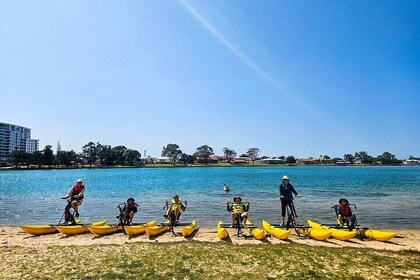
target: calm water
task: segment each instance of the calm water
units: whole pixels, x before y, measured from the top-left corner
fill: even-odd
[[[138,223],[153,219],[162,220],[164,201],[176,193],[184,200],[188,200],[188,210],[180,219],[185,222],[196,219],[201,226],[215,226],[218,220],[230,221],[230,216],[226,209],[225,203],[238,195],[251,202],[250,217],[256,224],[265,219],[272,223],[278,223],[280,215],[278,186],[281,177],[286,174],[291,178],[291,182],[302,196],[294,200],[301,223],[309,218],[328,223],[335,222],[335,214],[331,207],[342,197],[346,197],[359,208],[355,212],[361,225],[380,228],[403,228],[420,229],[419,219],[420,209],[420,167],[232,167],[226,168],[157,168],[123,169],[38,170],[30,171],[0,171],[0,225],[16,225],[30,223],[57,223],[61,216],[66,202],[59,198],[65,194],[78,178],[83,178],[86,186],[85,199],[80,211],[84,223],[106,218],[110,224],[116,222],[117,204],[123,202],[129,197],[135,197],[141,208],[135,219]],[[231,186],[231,192],[226,195],[223,191],[224,182]]]

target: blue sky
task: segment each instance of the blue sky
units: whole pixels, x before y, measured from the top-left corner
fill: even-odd
[[[222,154],[223,147],[233,148],[240,154],[252,147],[260,148],[262,155],[303,157],[325,155],[334,157],[363,150],[374,156],[388,151],[400,158],[420,155],[420,84],[419,73],[420,1],[106,1],[0,1],[0,121],[32,128],[32,137],[40,140],[40,146],[61,144],[63,149],[80,151],[82,146],[90,141],[126,146],[159,157],[163,145],[176,142],[185,153],[194,153],[197,147],[206,144],[212,147],[216,154]]]

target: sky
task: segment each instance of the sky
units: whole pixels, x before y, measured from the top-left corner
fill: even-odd
[[[170,143],[178,144],[183,152],[193,154],[200,145],[208,145],[220,156],[224,147],[234,149],[239,155],[254,147],[259,148],[261,156],[317,157],[321,155],[341,158],[344,154],[365,151],[374,157],[388,151],[400,158],[420,155],[420,1],[191,1],[10,1],[0,0],[0,121],[32,128],[32,138],[40,139],[40,148],[50,144],[55,148],[59,142],[63,150],[81,151],[82,146],[91,141],[113,146],[120,145],[139,150],[143,155],[160,156],[162,147]]]

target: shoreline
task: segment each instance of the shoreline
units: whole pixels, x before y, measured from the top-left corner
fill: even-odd
[[[59,233],[37,236],[33,236],[24,232],[18,227],[0,226],[0,248],[11,247],[37,248],[55,246],[79,246],[102,245],[121,245],[131,243],[173,243],[194,241],[202,243],[218,243],[234,245],[245,245],[249,246],[269,244],[285,245],[292,244],[307,245],[315,247],[320,247],[343,248],[347,247],[358,248],[368,248],[376,250],[388,250],[392,251],[411,250],[420,252],[420,230],[397,230],[397,236],[389,241],[385,242],[381,242],[369,239],[362,239],[356,238],[346,241],[342,241],[330,238],[325,241],[318,241],[305,236],[300,237],[293,231],[288,240],[280,240],[271,236],[267,236],[262,240],[257,240],[247,233],[242,237],[234,237],[235,229],[228,229],[229,236],[226,240],[222,240],[217,237],[216,229],[207,227],[199,228],[189,237],[175,236],[167,232],[156,237],[149,238],[146,234],[130,237],[120,233],[104,236],[96,236],[90,233],[72,236],[67,236]],[[181,233],[181,227],[175,231]]]
[[[233,165],[229,164],[210,164],[206,165],[198,164],[179,165],[165,164],[149,164],[141,166],[96,166],[88,167],[90,166],[80,167],[64,167],[66,166],[59,167],[18,167],[20,168],[12,167],[0,167],[0,171],[19,171],[42,170],[65,170],[88,169],[125,169],[158,168],[210,168],[214,167],[219,168],[225,168],[245,167],[249,168],[260,167],[284,167],[288,168],[299,167],[415,167],[420,165],[369,165],[365,164],[347,165],[323,164],[294,164],[290,165],[280,164],[254,164],[256,165],[248,164]]]

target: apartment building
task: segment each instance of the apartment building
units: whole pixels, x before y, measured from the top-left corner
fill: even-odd
[[[32,153],[39,150],[39,140],[31,139],[31,129],[24,127],[0,122],[0,159],[2,160],[6,159],[11,152],[16,151],[24,151],[30,153]]]

